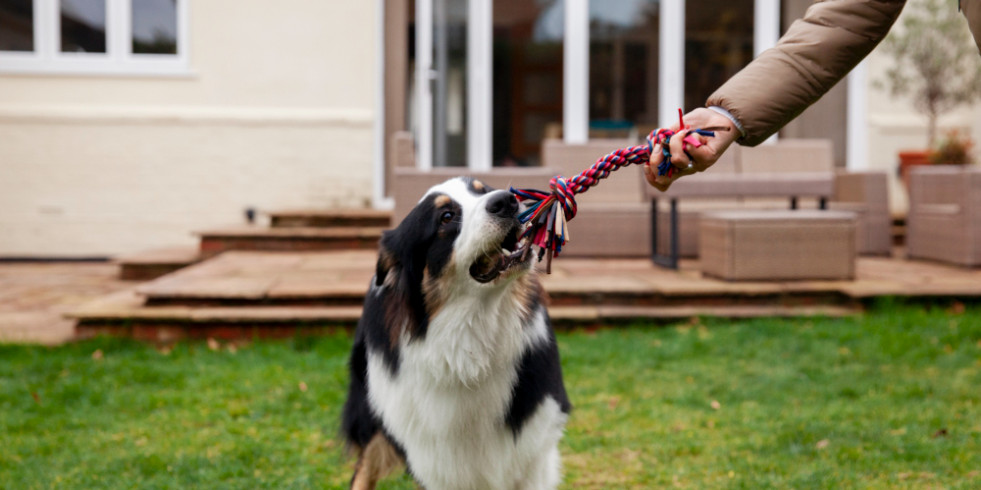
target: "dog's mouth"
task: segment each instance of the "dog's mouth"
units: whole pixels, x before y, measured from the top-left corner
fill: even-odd
[[[470,276],[480,283],[489,283],[517,266],[526,263],[530,255],[530,238],[519,239],[522,228],[516,223],[507,234],[496,251],[490,251],[483,254],[472,263],[469,270]]]

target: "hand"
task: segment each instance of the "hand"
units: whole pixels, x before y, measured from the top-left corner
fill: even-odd
[[[682,176],[705,170],[715,163],[732,143],[740,136],[740,132],[728,118],[710,109],[704,108],[699,108],[690,112],[683,117],[684,122],[690,129],[725,128],[729,130],[715,131],[715,137],[709,137],[693,134],[703,145],[697,148],[688,145],[688,153],[693,157],[690,162],[682,147],[683,137],[672,137],[670,143],[671,163],[677,168],[670,178],[666,175],[662,176],[657,176],[657,168],[662,158],[661,145],[653,145],[652,158],[644,167],[645,177],[651,185],[663,192],[676,180]],[[674,131],[678,131],[680,127],[676,124],[669,128]]]

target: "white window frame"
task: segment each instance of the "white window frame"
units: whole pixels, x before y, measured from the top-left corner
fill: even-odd
[[[33,0],[34,18],[34,52],[0,51],[0,73],[41,74],[142,75],[189,75],[189,0],[177,0],[177,54],[152,54],[132,53],[131,33],[132,29],[131,0],[106,0],[106,53],[65,53],[60,51],[60,27],[59,0]]]
[[[471,0],[469,13],[468,64],[468,167],[475,171],[491,170],[492,66],[492,0],[482,1]],[[580,144],[588,141],[589,53],[589,0],[565,0],[563,133],[565,143]],[[660,6],[659,124],[665,127],[677,123],[677,110],[684,107],[685,0],[662,0]],[[432,56],[432,0],[416,0],[416,98],[418,102],[417,125],[417,167],[424,170],[432,169],[432,111],[431,104]],[[780,0],[754,0],[754,51],[756,55],[776,44],[780,31]]]

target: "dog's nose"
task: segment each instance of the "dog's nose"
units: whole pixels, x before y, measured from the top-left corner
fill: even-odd
[[[505,191],[498,191],[489,198],[486,207],[486,211],[492,215],[504,218],[512,218],[518,210],[518,201],[512,193]]]

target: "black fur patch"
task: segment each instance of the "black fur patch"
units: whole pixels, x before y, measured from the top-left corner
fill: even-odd
[[[523,355],[518,366],[517,379],[513,392],[513,397],[505,421],[516,439],[523,426],[547,396],[552,397],[559,405],[562,412],[568,414],[572,408],[564,386],[557,343],[547,316],[549,337],[547,342],[533,347]]]
[[[423,199],[394,230],[385,232],[382,238],[378,264],[376,268],[375,289],[366,299],[362,318],[357,329],[364,330],[368,348],[381,353],[393,375],[397,373],[399,360],[398,343],[401,335],[410,335],[410,341],[425,338],[429,320],[423,295],[422,281],[427,270],[430,276],[440,276],[452,257],[453,244],[461,229],[462,210],[458,203],[439,194],[432,194]]]

